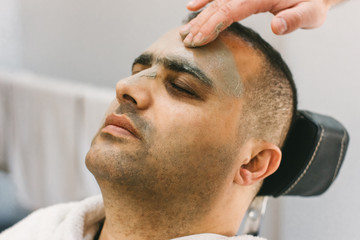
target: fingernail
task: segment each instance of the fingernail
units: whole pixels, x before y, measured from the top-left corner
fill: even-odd
[[[189,24],[185,24],[187,25],[182,26],[179,31],[181,36],[185,37],[185,36],[189,34],[191,27],[191,25]]]
[[[187,7],[193,7],[195,5],[195,1],[193,0],[191,0],[191,1],[187,3]]]
[[[184,42],[185,45],[190,46],[192,42],[193,38],[193,34],[190,32],[186,37],[183,42]]]
[[[193,43],[196,45],[202,42],[203,38],[203,34],[200,32],[198,33],[197,33],[193,40]]]
[[[282,18],[280,17],[275,19],[275,24],[277,27],[279,31],[279,34],[282,34],[286,32],[287,30],[287,24],[285,20]]]

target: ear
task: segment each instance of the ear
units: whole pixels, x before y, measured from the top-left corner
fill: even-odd
[[[259,142],[253,145],[253,147],[249,149],[251,154],[247,156],[251,156],[245,160],[240,167],[237,172],[234,180],[237,184],[244,185],[251,185],[258,182],[263,180],[268,176],[274,173],[278,168],[280,164],[282,155],[279,147],[271,143],[267,142]]]

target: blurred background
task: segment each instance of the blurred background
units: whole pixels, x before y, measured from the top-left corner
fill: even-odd
[[[92,137],[98,128],[108,104],[114,96],[114,88],[116,81],[129,75],[132,60],[165,32],[179,25],[186,15],[186,0],[119,1],[69,0],[54,1],[36,0],[0,0],[0,229],[11,224],[35,209],[60,202],[78,200],[99,192],[97,185],[85,168],[84,159]],[[269,239],[335,239],[360,239],[358,227],[360,212],[360,192],[357,186],[360,181],[360,147],[360,66],[360,1],[353,0],[335,7],[329,12],[327,21],[321,28],[314,30],[299,30],[287,36],[278,37],[271,33],[270,26],[271,14],[258,14],[241,22],[257,31],[281,53],[292,70],[298,87],[300,109],[305,109],[332,116],[344,124],[349,131],[351,140],[346,158],[337,180],[323,196],[307,198],[287,197],[270,200],[261,234]]]

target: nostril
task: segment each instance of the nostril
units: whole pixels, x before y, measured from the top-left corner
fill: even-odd
[[[127,94],[123,94],[123,99],[124,99],[128,101],[130,101],[136,105],[137,103],[135,99],[129,95]]]

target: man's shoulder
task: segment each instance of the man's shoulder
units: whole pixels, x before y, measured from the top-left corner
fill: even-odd
[[[65,236],[64,234],[69,231],[77,234],[83,227],[86,221],[100,219],[104,217],[102,200],[101,196],[94,196],[79,202],[72,202],[55,205],[37,210],[32,213],[24,219],[10,228],[4,231],[0,236],[0,240],[10,239],[45,239],[51,237],[47,239],[58,239],[53,237],[55,233],[59,236]]]

